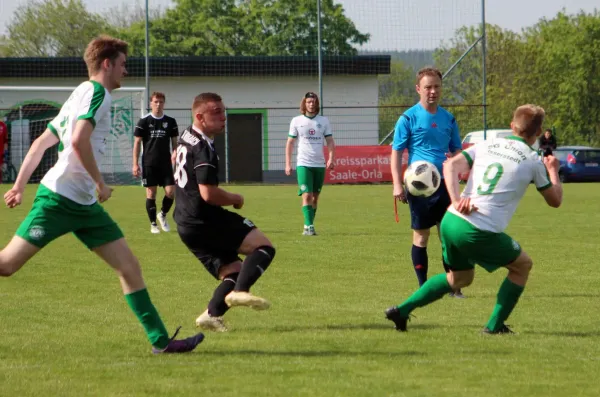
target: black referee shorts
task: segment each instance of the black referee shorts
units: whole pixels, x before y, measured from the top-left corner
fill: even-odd
[[[142,167],[142,183],[144,187],[149,187],[158,186],[162,187],[175,185],[174,172],[170,162],[165,164],[165,166],[158,167],[146,166]]]
[[[220,267],[241,260],[238,254],[238,250],[246,236],[256,227],[250,220],[230,211],[225,211],[216,219],[212,220],[208,223],[193,226],[187,225],[178,225],[177,230],[182,241],[188,248],[204,266],[211,275],[218,280]]]

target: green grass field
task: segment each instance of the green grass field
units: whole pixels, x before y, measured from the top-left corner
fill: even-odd
[[[254,221],[277,245],[277,258],[253,291],[271,300],[273,307],[266,313],[234,308],[225,317],[232,331],[225,334],[207,334],[204,342],[192,354],[153,356],[143,331],[123,299],[117,278],[99,259],[87,251],[72,235],[53,242],[13,277],[0,280],[0,396],[325,396],[599,396],[600,363],[600,211],[600,184],[565,184],[564,205],[557,210],[547,207],[536,190],[531,187],[507,230],[535,260],[530,282],[508,323],[519,335],[487,336],[479,334],[494,305],[496,292],[506,272],[489,274],[478,267],[474,284],[466,290],[467,300],[445,298],[429,307],[415,311],[408,333],[397,333],[383,315],[383,310],[407,297],[417,286],[410,258],[411,233],[407,206],[402,206],[399,225],[394,222],[391,186],[325,186],[316,222],[318,237],[303,237],[300,205],[295,186],[233,186],[228,189],[245,194],[246,205],[241,212]],[[184,336],[194,333],[194,319],[204,310],[216,283],[182,244],[175,232],[152,235],[149,231],[142,187],[117,187],[106,207],[122,227],[143,268],[149,291],[170,332],[180,325]],[[26,202],[17,209],[0,208],[0,244],[6,244],[29,209],[36,187],[28,186]],[[430,245],[430,274],[442,272],[440,245],[434,232]]]

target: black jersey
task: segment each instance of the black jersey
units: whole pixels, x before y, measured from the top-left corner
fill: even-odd
[[[174,118],[164,115],[160,118],[155,118],[151,113],[145,117],[139,120],[135,129],[134,136],[142,138],[143,151],[142,156],[142,165],[146,167],[153,167],[170,166],[171,162],[171,138],[178,136],[178,128],[176,120]]]
[[[176,189],[174,219],[177,224],[183,226],[191,226],[201,224],[217,222],[227,211],[221,207],[209,204],[201,197],[198,184],[218,186],[219,182],[218,178],[219,160],[214,144],[190,126],[183,132],[178,141],[175,175]]]

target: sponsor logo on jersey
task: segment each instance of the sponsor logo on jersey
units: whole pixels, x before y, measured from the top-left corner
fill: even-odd
[[[512,245],[514,250],[516,251],[520,249],[520,247],[519,243],[514,240],[512,240]]]
[[[192,134],[186,129],[183,133],[180,139],[185,142],[193,146],[197,145],[200,141],[200,139]]]
[[[45,229],[41,226],[34,226],[29,230],[29,234],[30,238],[35,239],[33,240],[38,240],[44,237],[45,233]]]
[[[433,128],[437,128],[437,125],[434,121],[431,126]]]

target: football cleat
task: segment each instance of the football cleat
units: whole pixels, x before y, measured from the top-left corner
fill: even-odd
[[[197,327],[201,328],[205,330],[208,330],[216,332],[227,332],[228,330],[224,323],[222,316],[220,317],[211,316],[208,312],[207,310],[199,316],[195,322]]]
[[[233,291],[225,297],[226,304],[230,307],[239,306],[243,306],[250,307],[256,310],[265,310],[270,307],[270,303],[266,299],[253,295],[249,292],[237,291]]]
[[[387,309],[384,312],[387,319],[391,321],[395,324],[395,329],[402,332],[407,332],[407,323],[409,318],[401,315],[399,309],[396,307],[391,307]]]
[[[167,221],[166,215],[163,214],[162,211],[157,215],[158,224],[159,223],[163,231],[168,232],[170,231],[170,227]]]
[[[157,224],[153,223],[152,222],[150,230],[152,234],[159,234],[160,232],[159,228],[158,228]]]
[[[175,340],[175,338],[179,332],[181,327],[178,327],[175,333],[170,340],[167,346],[163,349],[159,349],[155,347],[152,348],[152,354],[171,353],[183,353],[190,352],[196,348],[204,339],[204,334],[198,333],[197,335],[180,340]]]
[[[510,329],[507,325],[503,324],[498,330],[494,331],[493,331],[486,327],[482,330],[482,333],[491,335],[504,334],[515,334],[515,332]]]

